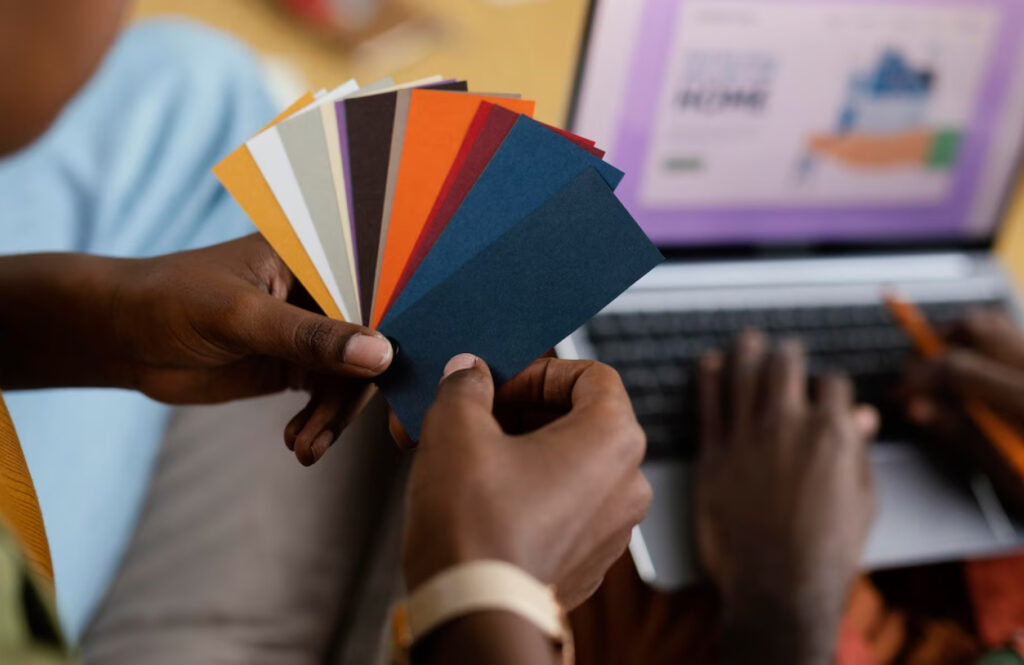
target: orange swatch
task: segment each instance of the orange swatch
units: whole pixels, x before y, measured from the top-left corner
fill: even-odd
[[[384,249],[377,290],[375,294],[371,324],[377,326],[383,317],[424,226],[481,102],[487,102],[504,107],[514,112],[532,116],[535,102],[503,97],[494,97],[452,92],[416,89],[411,92],[409,110],[391,214]]]
[[[250,218],[264,237],[327,316],[340,320],[344,318],[271,191],[246,146],[242,144],[215,166],[213,172]],[[306,93],[264,127],[262,131],[277,124],[314,101],[312,93]]]

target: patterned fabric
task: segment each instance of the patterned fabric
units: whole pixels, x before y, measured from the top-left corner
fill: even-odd
[[[54,604],[52,568],[46,535],[36,494],[14,428],[3,400],[0,394],[0,662],[30,665],[61,665],[66,663],[64,643],[58,626]]]
[[[35,489],[11,420],[2,396],[0,394],[0,521],[9,526],[23,549],[28,563],[39,576],[52,586],[53,582],[53,572],[48,543]]]
[[[13,537],[13,529],[7,530],[0,520],[0,662],[21,665],[68,665],[70,661],[57,623],[51,584],[41,579],[37,572],[38,564],[27,560],[20,543],[20,538]]]

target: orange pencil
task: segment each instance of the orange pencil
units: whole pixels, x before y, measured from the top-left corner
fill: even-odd
[[[973,399],[968,399],[965,404],[966,411],[970,418],[1019,478],[1024,479],[1024,438],[985,404]],[[901,326],[908,335],[919,353],[926,359],[932,359],[942,354],[947,346],[930,325],[919,308],[891,293],[885,295],[884,302],[893,319]]]

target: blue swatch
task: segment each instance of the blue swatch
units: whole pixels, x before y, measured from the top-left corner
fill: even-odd
[[[487,361],[497,384],[505,382],[579,327],[664,259],[614,195],[606,178],[590,167],[578,174],[538,208],[451,271],[440,283],[403,311],[387,318],[379,330],[397,342],[399,351],[391,367],[376,382],[411,437],[418,440],[424,414],[432,402],[444,367],[451,357],[462,352],[473,353]]]
[[[405,310],[516,223],[535,210],[587,168],[596,169],[611,189],[616,187],[623,176],[622,172],[589,153],[540,123],[521,115],[420,266],[384,317],[382,325]]]

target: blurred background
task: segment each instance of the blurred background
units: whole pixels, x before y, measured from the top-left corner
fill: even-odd
[[[516,91],[537,102],[536,116],[542,121],[564,125],[578,50],[588,4],[587,0],[356,0],[139,0],[135,13],[137,19],[172,14],[187,16],[232,33],[263,54],[287,64],[313,88],[332,88],[352,76],[364,84],[389,75],[401,82],[439,73],[467,79],[475,91]]]
[[[264,56],[280,90],[297,94],[306,89],[330,88],[353,76],[364,84],[389,75],[400,82],[438,73],[468,79],[475,91],[516,91],[537,102],[537,119],[566,127],[577,61],[590,0],[397,0],[138,0],[134,12],[135,20],[171,15],[186,16],[235,35]],[[1024,191],[1019,185],[998,243],[998,251],[1020,288],[1024,288]]]

